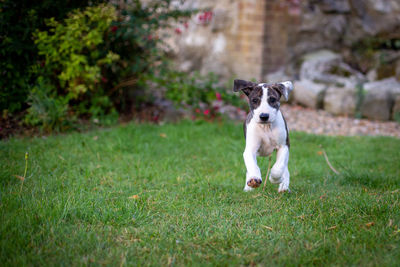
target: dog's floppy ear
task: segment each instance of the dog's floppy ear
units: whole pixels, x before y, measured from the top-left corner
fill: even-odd
[[[241,90],[248,96],[253,89],[256,84],[252,82],[238,79],[236,79],[234,80],[234,84],[233,91],[235,92],[239,92],[237,91]]]
[[[278,85],[278,90],[284,98],[286,102],[287,100],[288,102],[289,95],[290,93],[293,89],[294,88],[292,82],[290,81],[286,81],[284,82],[276,84]]]

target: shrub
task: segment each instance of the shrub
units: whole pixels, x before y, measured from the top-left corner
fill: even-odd
[[[105,94],[102,84],[103,77],[102,70],[120,57],[111,51],[100,50],[106,32],[108,31],[112,21],[116,19],[116,9],[109,5],[100,5],[95,7],[89,7],[82,11],[74,11],[62,22],[58,22],[52,18],[45,23],[50,29],[46,31],[37,31],[34,35],[39,54],[42,58],[42,62],[32,68],[32,72],[37,76],[37,83],[30,94],[31,106],[28,110],[29,114],[26,121],[31,124],[39,125],[41,121],[45,127],[50,126],[59,129],[63,128],[57,122],[65,121],[67,113],[65,106],[69,107],[69,111],[78,116],[86,115],[95,116],[101,116],[107,113],[108,109],[112,110],[111,102]],[[58,110],[64,112],[55,112],[51,118],[52,123],[48,123],[49,116],[41,116],[41,114],[48,114],[52,111],[45,108],[53,109],[56,104],[63,104]],[[57,115],[62,117],[56,119],[52,117]],[[45,103],[52,103],[51,106]],[[40,104],[40,100],[45,102]]]
[[[42,110],[50,105],[33,105],[33,99],[37,102],[41,100],[46,101],[51,97],[62,100],[53,103],[67,103],[67,112],[55,112],[63,116],[102,118],[116,118],[116,108],[120,111],[130,110],[130,106],[138,102],[149,101],[142,92],[144,88],[137,86],[136,82],[151,74],[159,72],[164,66],[168,65],[162,45],[162,41],[157,35],[160,28],[168,27],[170,22],[189,15],[190,11],[179,11],[172,9],[169,0],[151,2],[144,7],[139,0],[128,4],[122,4],[116,8],[110,5],[101,5],[94,7],[89,7],[82,11],[77,10],[69,14],[67,18],[60,22],[54,19],[49,19],[46,23],[48,30],[35,32],[34,37],[41,59],[40,63],[33,66],[32,71],[38,78],[35,88],[31,93],[30,100],[32,104],[26,121],[31,124],[40,125],[40,117],[35,119],[35,115],[42,114],[34,109]],[[55,122],[65,121],[68,117]]]
[[[46,0],[20,0],[16,1],[12,0],[2,0],[0,3],[0,58],[0,71],[1,75],[0,84],[0,111],[7,110],[12,113],[20,110],[26,108],[26,101],[29,91],[36,79],[30,71],[31,65],[35,64],[38,59],[37,49],[32,38],[32,33],[38,29],[44,31],[47,27],[44,21],[48,18],[53,17],[57,20],[63,19],[72,10],[85,7],[90,3],[95,4],[102,1],[96,0],[68,1]]]

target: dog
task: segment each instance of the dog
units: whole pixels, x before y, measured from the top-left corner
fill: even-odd
[[[290,177],[288,166],[290,143],[288,130],[286,122],[280,110],[280,100],[282,96],[287,101],[290,93],[293,89],[293,84],[289,81],[271,84],[263,83],[256,83],[248,81],[236,79],[234,82],[233,92],[241,91],[247,96],[249,104],[250,110],[244,123],[244,135],[246,143],[243,155],[244,160],[247,171],[246,174],[246,181],[244,189],[245,192],[250,191],[260,186],[262,182],[260,169],[257,164],[257,156],[268,157],[276,150],[277,154],[276,161],[271,170],[269,178],[270,182],[275,184],[279,184],[278,192],[290,191],[289,187]]]

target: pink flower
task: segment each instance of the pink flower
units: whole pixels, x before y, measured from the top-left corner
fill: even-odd
[[[181,34],[182,32],[183,31],[179,28],[175,28],[175,33],[177,34]]]
[[[216,94],[216,96],[217,100],[221,101],[222,99],[221,95],[218,91]]]
[[[207,109],[203,111],[203,113],[205,116],[209,115],[210,111],[211,110]]]
[[[213,12],[209,11],[202,13],[198,15],[198,18],[197,16],[199,22],[204,25],[204,24],[208,24],[212,19],[213,15]]]
[[[183,24],[186,29],[188,29],[188,25],[189,27],[188,22],[184,22],[184,24]]]
[[[109,81],[104,77],[102,75],[101,80],[103,83],[107,83]]]

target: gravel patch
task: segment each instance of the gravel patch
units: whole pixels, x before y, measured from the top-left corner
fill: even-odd
[[[292,131],[300,131],[315,134],[329,135],[352,136],[362,135],[369,136],[390,136],[400,138],[400,124],[396,122],[392,122],[372,121],[364,119],[359,119],[341,116],[334,116],[323,110],[315,110],[299,106],[289,105],[282,105],[281,108],[287,122],[288,128]]]

